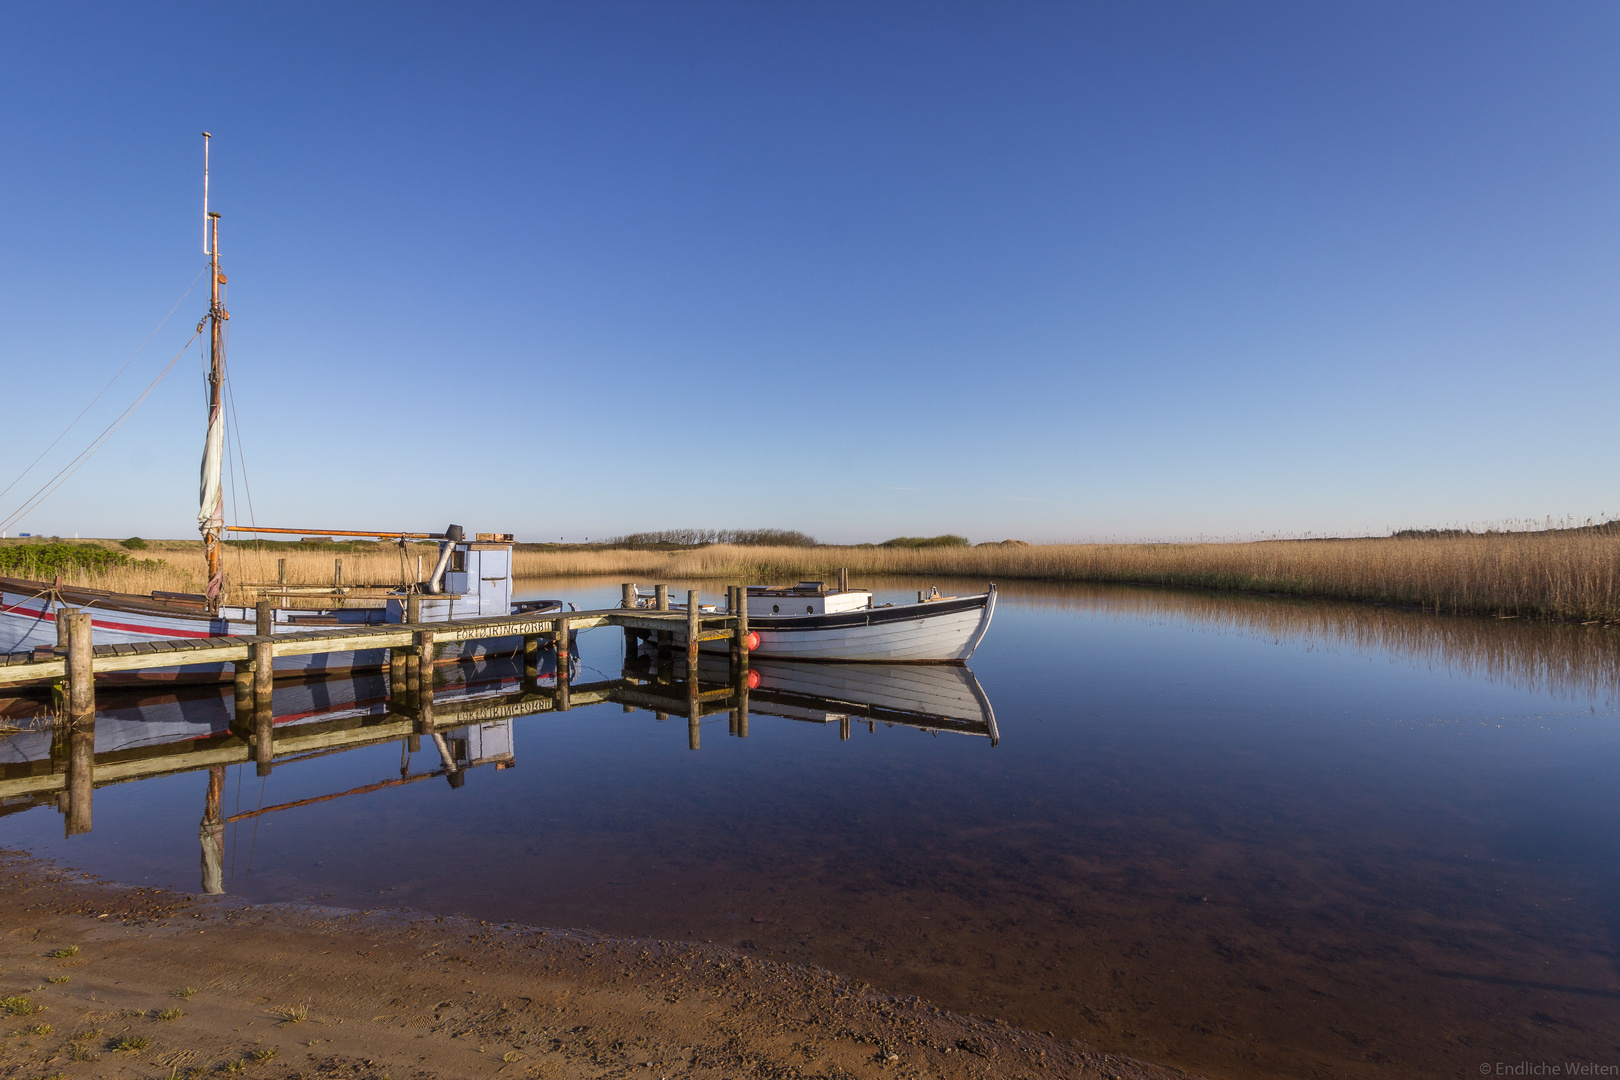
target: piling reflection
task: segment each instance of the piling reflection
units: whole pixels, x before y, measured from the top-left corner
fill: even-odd
[[[430,680],[399,672],[277,683],[269,696],[243,696],[239,686],[103,694],[97,714],[74,723],[57,717],[46,700],[10,699],[3,704],[12,729],[0,739],[0,817],[52,802],[63,815],[67,836],[91,832],[94,789],[109,784],[201,771],[207,775],[199,833],[202,893],[224,894],[225,827],[259,817],[442,777],[453,790],[464,786],[468,772],[488,765],[497,771],[515,766],[514,721],[523,717],[616,702],[628,713],[644,708],[661,720],[675,713],[688,717],[688,748],[700,750],[702,722],[724,713],[732,736],[748,737],[750,713],[838,727],[847,740],[852,721],[983,737],[1000,742],[992,707],[971,671],[958,666],[747,664],[738,657],[703,658],[677,672],[654,644],[627,660],[618,679],[580,683],[577,656],[570,655],[559,676],[554,651],[436,666]],[[359,786],[233,814],[221,810],[226,767],[253,762],[260,777],[281,766],[390,742],[401,744],[400,775]],[[417,770],[411,762],[427,746],[437,767]]]

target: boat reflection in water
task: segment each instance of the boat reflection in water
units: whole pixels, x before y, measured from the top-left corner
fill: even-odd
[[[695,683],[677,679],[654,647],[627,662],[619,679],[585,684],[572,682],[578,671],[577,655],[560,681],[550,654],[526,676],[521,657],[443,664],[436,670],[428,709],[417,707],[406,687],[392,688],[386,673],[275,684],[268,726],[261,714],[237,718],[231,690],[180,686],[167,693],[117,692],[101,696],[94,723],[72,726],[53,722],[49,700],[23,697],[0,701],[0,715],[13,730],[0,736],[0,817],[53,802],[63,815],[68,836],[90,832],[95,787],[196,771],[208,774],[200,832],[203,893],[222,894],[225,826],[287,810],[443,777],[451,788],[461,788],[469,771],[487,765],[498,771],[515,766],[514,722],[521,717],[606,703],[688,718],[689,748],[700,749],[700,724],[705,717],[727,712],[732,735],[747,738],[751,714],[838,726],[847,740],[852,722],[966,734],[1000,742],[993,709],[970,669],[935,665],[832,665],[778,661],[743,667],[704,657]],[[400,774],[343,790],[230,815],[220,809],[226,767],[254,763],[263,777],[274,768],[388,742],[402,743]],[[424,750],[436,755],[437,767],[413,770],[411,756]],[[256,745],[268,730],[270,747]]]

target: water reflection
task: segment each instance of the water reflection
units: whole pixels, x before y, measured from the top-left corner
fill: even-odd
[[[554,661],[541,667],[541,679],[525,678],[522,658],[490,658],[440,667],[434,680],[433,704],[426,712],[384,673],[277,683],[267,719],[274,733],[268,756],[257,751],[259,733],[238,725],[235,698],[223,689],[183,686],[170,693],[104,693],[93,725],[61,725],[42,699],[9,699],[5,704],[16,730],[0,739],[0,815],[51,802],[64,815],[66,836],[91,832],[94,791],[100,786],[205,770],[207,781],[200,835],[203,893],[225,893],[223,862],[226,825],[443,777],[451,789],[463,788],[468,771],[487,765],[501,771],[516,765],[514,721],[520,717],[616,702],[628,713],[645,708],[660,720],[679,712],[689,719],[689,749],[699,750],[701,723],[716,712],[728,714],[731,735],[747,738],[750,714],[839,726],[842,740],[850,737],[850,722],[948,732],[999,740],[992,706],[971,671],[959,665],[823,665],[777,661],[741,668],[721,658],[703,658],[697,684],[678,679],[654,649],[628,658],[619,679],[593,683],[557,680]],[[399,776],[229,815],[221,810],[226,766],[257,761],[261,777],[283,766],[391,742],[401,745]],[[425,742],[435,755],[436,767],[420,770],[412,764]]]

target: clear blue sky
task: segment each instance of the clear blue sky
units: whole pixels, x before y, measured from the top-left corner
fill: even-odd
[[[213,207],[221,212],[235,397],[257,521],[300,528],[467,528],[571,539],[674,526],[798,528],[835,542],[957,531],[979,541],[1377,533],[1388,528],[1620,512],[1616,465],[1620,324],[1620,6],[1610,3],[657,4],[557,5],[6,5],[0,12],[0,350],[8,435],[0,446],[3,487],[133,353],[200,270],[201,130],[213,132]],[[111,442],[15,531],[193,537],[203,392],[195,346]],[[177,351],[207,306],[201,283],[126,373],[34,473],[0,499],[2,517],[115,416]]]

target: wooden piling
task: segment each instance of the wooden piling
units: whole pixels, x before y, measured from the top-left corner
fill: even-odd
[[[626,626],[623,631],[624,641],[624,658],[627,663],[636,656],[638,638],[635,629]],[[636,587],[634,583],[624,583],[621,587],[621,608],[632,610],[636,608]]]
[[[747,646],[747,639],[750,633],[748,625],[747,585],[738,586],[740,601],[736,613],[737,620],[734,629],[734,635],[738,645],[738,665],[745,681],[749,665],[749,650]],[[746,736],[746,709],[745,712],[742,731]]]
[[[334,588],[342,588],[343,583],[342,578],[342,562],[341,558],[334,559]]]
[[[839,575],[839,592],[848,591],[848,572],[847,568],[840,568]]]
[[[417,676],[414,696],[417,714],[417,726],[420,733],[432,734],[435,730],[434,721],[434,673],[435,643],[433,630],[419,630],[414,634],[416,657]]]
[[[669,611],[669,588],[667,584],[660,584],[655,587],[655,606],[657,611]]]
[[[255,633],[261,636],[269,636],[273,634],[273,606],[270,600],[259,600],[255,607],[256,626]]]
[[[68,618],[69,627],[67,667],[68,675],[68,717],[71,724],[94,723],[96,704],[92,634],[92,615],[87,612],[78,612]]]
[[[278,585],[284,589],[287,584],[286,562],[286,558],[278,558],[277,562],[278,572]]]
[[[421,594],[413,592],[407,595],[405,609],[405,622],[409,624],[421,623]]]
[[[270,776],[274,756],[273,741],[274,644],[267,633],[259,635],[262,640],[255,641],[252,647],[254,691],[253,726],[253,739],[257,776]],[[268,602],[261,602],[259,614],[261,625],[269,620]]]
[[[686,628],[687,638],[687,653],[686,662],[689,693],[696,694],[698,681],[699,636],[701,631],[701,613],[699,605],[699,591],[689,590],[687,596]]]
[[[570,707],[570,641],[569,620],[565,617],[558,617],[555,622],[556,660],[557,667],[556,686],[556,707],[558,711],[567,711]]]
[[[81,611],[76,607],[57,607],[55,611],[55,621],[57,640],[57,648],[61,654],[65,654],[68,648],[69,638],[69,619]],[[67,715],[67,705],[68,683],[65,675],[61,678],[53,681],[52,686],[53,704],[59,714]]]
[[[850,726],[850,721],[849,716],[845,715],[840,718],[840,741],[849,741],[851,731]]]

